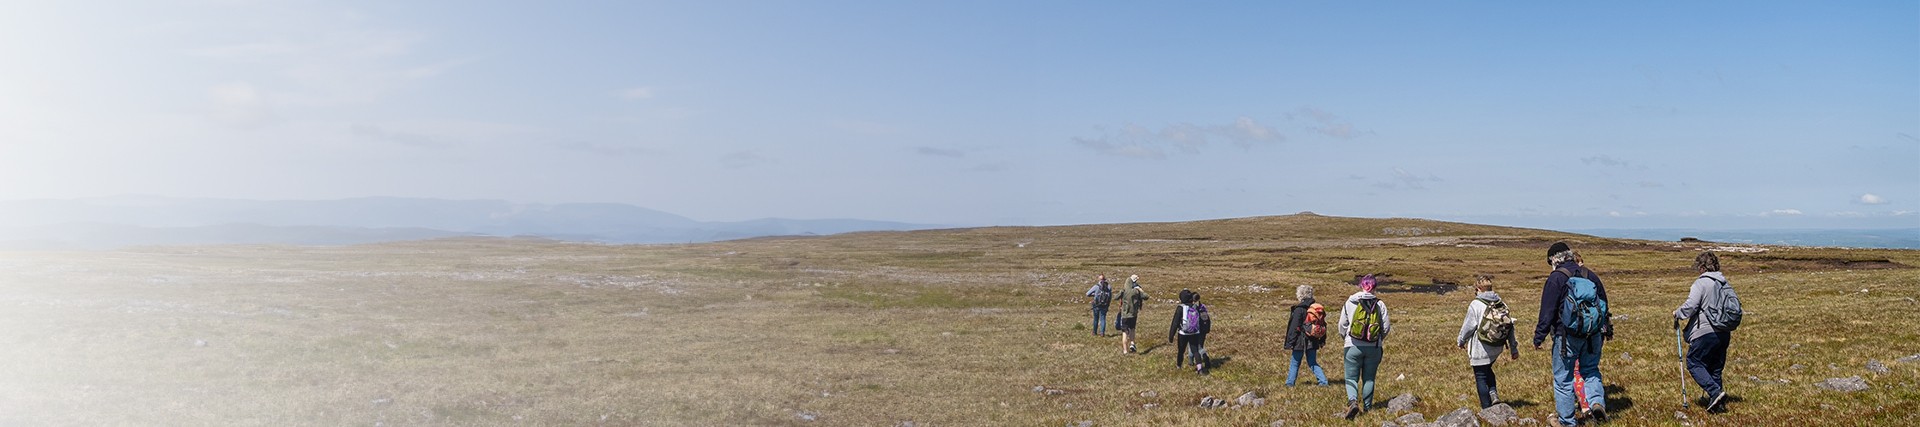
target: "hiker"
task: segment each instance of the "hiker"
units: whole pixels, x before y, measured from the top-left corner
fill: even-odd
[[[1517,340],[1514,335],[1514,323],[1507,306],[1495,292],[1491,275],[1477,275],[1475,287],[1478,293],[1468,306],[1466,316],[1456,340],[1457,347],[1467,350],[1470,366],[1475,379],[1475,385],[1481,408],[1487,408],[1499,401],[1497,390],[1497,380],[1492,368],[1503,348],[1511,353],[1511,360],[1517,360],[1519,355]]]
[[[1363,411],[1370,411],[1374,399],[1375,379],[1383,353],[1382,343],[1392,330],[1386,305],[1373,294],[1376,284],[1374,277],[1369,274],[1359,280],[1360,291],[1351,295],[1344,304],[1340,326],[1344,334],[1345,353],[1344,364],[1348,407],[1344,417],[1351,420]]]
[[[1131,354],[1136,352],[1135,340],[1136,336],[1135,332],[1138,314],[1143,303],[1150,298],[1139,285],[1139,275],[1131,275],[1128,280],[1128,288],[1120,296],[1121,303],[1120,317],[1115,326],[1122,332],[1123,338],[1121,344],[1124,354]]]
[[[1189,290],[1184,289],[1179,292],[1179,304],[1175,309],[1173,317],[1168,334],[1168,342],[1175,344],[1175,368],[1183,368],[1188,357],[1198,366],[1202,361],[1200,348],[1201,326],[1200,314],[1196,300],[1197,295]]]
[[[1106,337],[1105,319],[1113,297],[1113,293],[1105,276],[1103,274],[1098,277],[1096,284],[1085,293],[1092,298],[1091,307],[1093,322],[1093,335],[1102,337]]]
[[[1193,305],[1198,317],[1198,333],[1194,338],[1194,344],[1195,348],[1193,356],[1197,365],[1196,369],[1198,373],[1205,374],[1210,365],[1210,358],[1207,353],[1206,342],[1211,330],[1211,319],[1209,307],[1201,302],[1201,293],[1193,292]]]
[[[1323,306],[1313,300],[1314,288],[1309,285],[1299,285],[1296,290],[1296,296],[1299,301],[1291,309],[1291,314],[1283,344],[1284,349],[1291,350],[1291,363],[1284,385],[1294,387],[1303,358],[1321,387],[1329,384],[1317,359],[1317,352],[1324,344],[1326,337],[1325,310]]]
[[[1733,330],[1738,326],[1740,312],[1738,299],[1722,273],[1717,255],[1709,250],[1696,255],[1694,266],[1700,275],[1692,282],[1687,299],[1674,313],[1674,327],[1679,330],[1682,320],[1686,322],[1686,336],[1689,346],[1685,359],[1688,371],[1701,388],[1708,399],[1706,407],[1710,412],[1718,410],[1725,402],[1722,374]]]
[[[1612,340],[1613,330],[1607,308],[1607,293],[1597,274],[1579,264],[1579,256],[1564,242],[1555,242],[1548,250],[1548,262],[1553,269],[1542,287],[1539,317],[1533,340],[1534,349],[1539,350],[1550,335],[1553,339],[1551,360],[1556,411],[1559,425],[1574,426],[1578,415],[1601,421],[1607,420],[1600,366],[1604,341]],[[1575,364],[1583,384],[1582,390],[1575,390]],[[1575,414],[1583,399],[1587,406],[1585,413]]]

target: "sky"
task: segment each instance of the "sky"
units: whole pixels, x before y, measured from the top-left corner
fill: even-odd
[[[1404,4],[963,1],[959,2],[725,1],[678,2],[286,1],[0,2],[0,200],[128,195],[254,199],[327,199],[378,196],[628,203],[711,221],[762,218],[857,218],[957,225],[1033,225],[1185,220],[1314,212],[1331,215],[1419,217],[1550,228],[1920,228],[1920,2],[1768,2]]]

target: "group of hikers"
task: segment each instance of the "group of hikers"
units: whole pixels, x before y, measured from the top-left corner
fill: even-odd
[[[1601,369],[1602,348],[1615,336],[1604,283],[1565,242],[1556,242],[1548,248],[1546,260],[1552,270],[1543,285],[1532,343],[1535,351],[1549,345],[1557,425],[1572,426],[1583,420],[1608,420]],[[1675,336],[1690,344],[1684,356],[1686,371],[1704,392],[1701,400],[1709,411],[1721,411],[1727,402],[1722,380],[1728,347],[1742,316],[1739,300],[1721,270],[1718,256],[1710,250],[1696,255],[1693,267],[1699,274],[1691,284],[1687,298],[1673,313]],[[1347,406],[1341,416],[1350,419],[1374,407],[1374,387],[1386,340],[1394,330],[1387,305],[1374,293],[1378,284],[1371,274],[1357,279],[1358,291],[1344,300],[1334,332],[1342,342]],[[1466,352],[1482,409],[1500,402],[1493,365],[1504,352],[1517,361],[1520,354],[1513,313],[1494,289],[1493,277],[1483,274],[1475,276],[1475,292],[1456,338],[1456,346]],[[1303,362],[1321,386],[1329,384],[1316,355],[1330,335],[1326,308],[1314,299],[1314,286],[1299,285],[1295,294],[1298,302],[1292,305],[1282,346],[1292,354],[1284,385],[1294,387]],[[1174,364],[1184,370],[1190,364],[1197,373],[1207,374],[1206,337],[1211,331],[1211,316],[1199,293],[1182,289],[1169,330],[1168,342],[1175,344]],[[1136,329],[1143,304],[1150,299],[1134,274],[1128,278],[1124,290],[1116,293],[1103,274],[1085,295],[1092,297],[1093,335],[1108,336],[1104,323],[1110,305],[1120,304],[1113,326],[1122,333],[1121,353],[1136,353]]]

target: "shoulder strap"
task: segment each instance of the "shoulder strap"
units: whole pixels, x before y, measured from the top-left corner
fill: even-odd
[[[1713,281],[1722,286],[1727,285],[1726,281],[1715,278],[1709,275],[1703,275],[1705,274],[1699,276],[1699,278],[1706,278]]]

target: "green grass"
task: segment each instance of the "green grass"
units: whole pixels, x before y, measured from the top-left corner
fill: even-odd
[[[1569,238],[1604,277],[1621,319],[1603,365],[1619,425],[1670,425],[1679,406],[1678,371],[1667,314],[1684,298],[1696,245],[1605,239],[1543,231],[1424,221],[1289,216],[1178,223],[992,228],[764,239],[694,245],[608,246],[505,239],[469,239],[321,248],[233,246],[80,253],[0,253],[0,402],[0,425],[233,425],[449,424],[464,425],[896,425],[1060,425],[1089,419],[1101,425],[1265,425],[1278,418],[1305,425],[1349,425],[1332,417],[1346,399],[1340,387],[1281,387],[1288,357],[1279,343],[1294,285],[1316,285],[1323,302],[1342,299],[1354,274],[1381,273],[1409,283],[1466,282],[1475,273],[1492,273],[1526,327],[1535,316],[1546,243]],[[1741,398],[1727,414],[1687,413],[1715,425],[1903,425],[1917,421],[1916,365],[1893,360],[1920,352],[1920,251],[1774,248],[1760,254],[1722,254],[1729,273],[1752,314],[1734,342],[1728,389]],[[1406,293],[1387,288],[1396,328],[1381,369],[1378,399],[1414,392],[1429,419],[1473,402],[1456,398],[1474,392],[1464,354],[1451,344],[1470,294]],[[1143,355],[1120,355],[1117,339],[1089,336],[1084,291],[1095,274],[1140,276],[1153,297],[1141,321]],[[1217,318],[1208,351],[1226,362],[1206,378],[1172,366],[1171,347],[1162,344],[1174,294],[1183,287],[1203,291]],[[1552,409],[1545,352],[1527,348],[1519,361],[1499,365],[1503,395],[1526,417],[1540,418]],[[1192,407],[1203,396],[1230,398],[1250,390],[1269,400],[1261,409],[1205,410]],[[1866,393],[1840,394],[1812,387],[1818,380],[1855,375],[1873,384]],[[1337,347],[1320,352],[1323,367],[1337,379],[1342,368]],[[1395,416],[1377,411],[1352,424],[1376,425]],[[1891,374],[1868,373],[1867,360],[1885,362]],[[1064,395],[1034,393],[1034,386],[1064,390]]]

